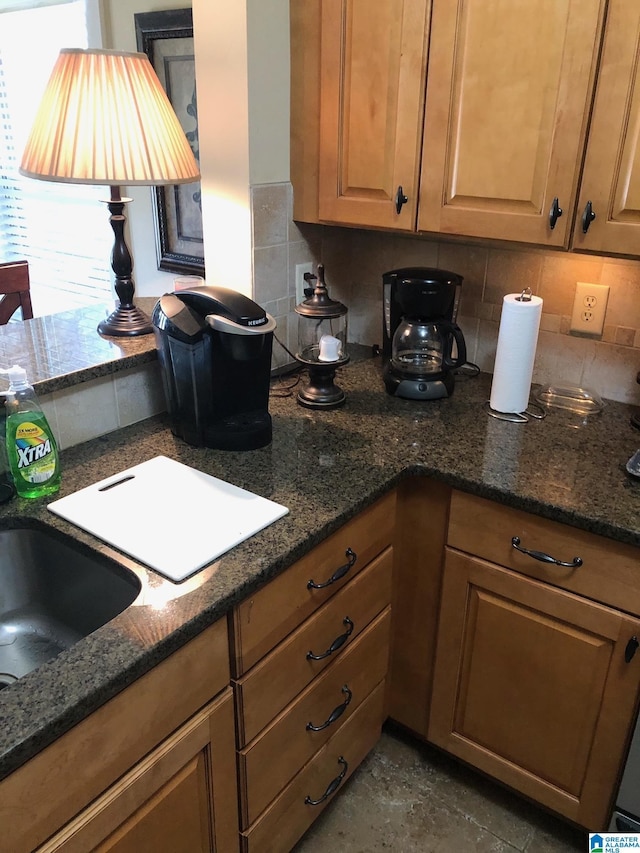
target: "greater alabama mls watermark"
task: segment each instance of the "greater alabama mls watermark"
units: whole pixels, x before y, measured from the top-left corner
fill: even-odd
[[[589,853],[625,853],[632,850],[640,851],[640,834],[634,833],[590,833],[589,838]]]

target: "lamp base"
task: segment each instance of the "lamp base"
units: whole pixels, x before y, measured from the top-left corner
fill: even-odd
[[[120,186],[112,185],[110,189],[110,199],[108,203],[110,222],[114,235],[114,244],[111,257],[111,261],[115,279],[115,291],[119,301],[117,307],[107,319],[99,323],[97,330],[101,335],[120,337],[126,337],[151,334],[153,329],[149,318],[133,304],[135,288],[132,277],[133,261],[124,237],[125,218],[124,213],[125,206],[131,199],[121,197]]]
[[[153,333],[153,328],[147,315],[134,305],[124,306],[120,304],[108,318],[100,322],[97,328],[99,333],[107,336],[124,337],[143,335]]]

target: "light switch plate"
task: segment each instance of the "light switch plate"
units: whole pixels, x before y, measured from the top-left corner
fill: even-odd
[[[605,316],[609,294],[609,286],[582,282],[577,282],[570,328],[570,332],[577,335],[592,337],[599,337],[603,334]]]

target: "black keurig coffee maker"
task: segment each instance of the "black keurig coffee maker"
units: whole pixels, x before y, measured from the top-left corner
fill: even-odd
[[[388,272],[383,275],[383,355],[385,362],[383,373],[386,391],[391,395],[417,400],[430,400],[450,396],[454,388],[453,370],[466,362],[466,348],[463,335],[456,322],[459,293],[463,279],[461,275],[440,269],[411,267]]]
[[[249,450],[267,445],[272,439],[272,425],[268,407],[272,347],[275,322],[259,305],[240,293],[222,287],[202,286],[162,296],[155,306],[152,317],[167,404],[174,434],[193,445],[228,450]]]

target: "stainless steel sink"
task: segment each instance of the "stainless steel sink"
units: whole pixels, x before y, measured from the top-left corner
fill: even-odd
[[[56,656],[118,615],[134,601],[142,587],[135,573],[107,560],[85,554],[51,533],[37,529],[20,528],[0,531],[0,690],[30,671]]]

